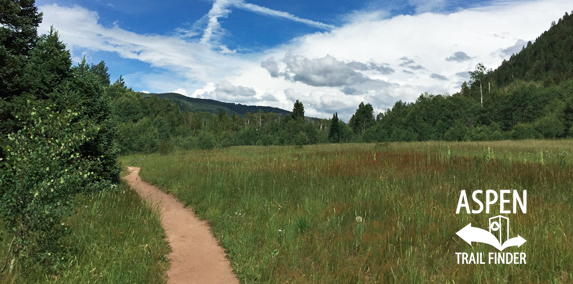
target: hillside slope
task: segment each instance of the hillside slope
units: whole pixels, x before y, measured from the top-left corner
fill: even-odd
[[[573,15],[566,13],[563,18],[559,19],[557,23],[553,22],[550,29],[541,34],[533,43],[529,42],[527,46],[517,54],[512,55],[509,60],[504,60],[500,67],[499,67],[490,74],[492,81],[496,83],[499,87],[507,86],[516,80],[531,81],[540,81],[547,85],[559,83],[573,77]]]
[[[176,93],[160,93],[158,94],[141,94],[145,97],[148,98],[155,95],[161,99],[167,99],[178,106],[183,111],[187,111],[195,113],[198,112],[207,112],[217,114],[221,111],[225,111],[229,115],[235,114],[243,116],[248,112],[255,113],[261,110],[266,113],[273,112],[284,116],[292,112],[278,108],[262,106],[254,106],[223,102],[215,100],[209,99],[192,98]]]

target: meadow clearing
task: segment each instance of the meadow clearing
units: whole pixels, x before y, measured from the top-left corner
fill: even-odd
[[[573,280],[573,142],[569,140],[525,140],[489,142],[440,142],[316,145],[303,147],[245,146],[214,150],[173,152],[167,155],[134,155],[121,158],[123,166],[140,166],[143,179],[176,196],[212,225],[214,234],[226,251],[241,282],[246,283],[569,283]],[[509,247],[503,252],[526,252],[527,264],[503,265],[457,264],[455,252],[498,252],[492,246],[479,243],[468,244],[455,234],[469,223],[476,227],[487,228],[488,218],[499,214],[499,202],[492,207],[490,214],[455,214],[461,189],[470,192],[480,189],[502,189],[527,190],[527,213],[503,214],[511,219],[511,237],[518,234],[528,241],[520,247]]]

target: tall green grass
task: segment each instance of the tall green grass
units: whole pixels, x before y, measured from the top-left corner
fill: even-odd
[[[76,201],[78,205],[76,214],[61,221],[71,226],[72,233],[62,240],[62,249],[65,262],[56,269],[48,269],[44,266],[24,260],[14,266],[11,274],[5,275],[2,283],[75,283],[166,283],[165,272],[169,265],[165,256],[170,250],[161,226],[158,213],[147,207],[137,194],[123,181],[117,189],[106,191],[88,196],[78,196]],[[5,232],[0,232],[0,236],[4,237],[0,243],[0,256],[2,256],[2,265],[9,242],[5,237]]]
[[[573,144],[569,140],[557,141],[511,141],[484,143],[415,143],[316,145],[298,149],[290,147],[234,147],[222,150],[178,152],[167,155],[136,155],[123,158],[123,164],[142,167],[141,176],[146,180],[175,195],[211,223],[214,233],[227,252],[234,269],[243,283],[521,283],[570,283],[573,279],[573,173],[570,167]],[[491,246],[477,243],[469,245],[454,234],[469,223],[480,228],[488,228],[488,218],[499,214],[499,207],[492,208],[491,214],[469,215],[465,213],[455,214],[460,190],[471,191],[481,189],[512,189],[528,191],[527,214],[510,214],[512,237],[519,234],[528,241],[520,248],[508,248],[503,252],[527,252],[527,265],[457,265],[455,252],[496,252]]]

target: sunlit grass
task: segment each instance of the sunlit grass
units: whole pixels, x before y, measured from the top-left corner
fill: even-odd
[[[570,168],[572,144],[569,140],[504,142],[352,144],[306,146],[300,150],[292,147],[235,147],[223,150],[178,152],[166,156],[154,155],[137,155],[122,158],[125,165],[141,166],[144,179],[175,195],[212,224],[215,235],[225,248],[240,279],[245,283],[439,283],[567,283],[573,280],[573,197],[573,173]],[[528,214],[510,214],[512,231],[528,240],[521,248],[511,247],[506,252],[527,252],[527,265],[457,265],[455,252],[488,252],[496,250],[489,246],[475,243],[470,246],[454,234],[470,222],[475,226],[486,228],[488,218],[499,214],[499,207],[492,208],[491,214],[468,215],[464,213],[454,214],[461,189],[472,191],[479,189],[512,189],[528,191]]]
[[[169,265],[166,256],[170,250],[161,227],[158,213],[148,208],[139,197],[129,186],[122,182],[119,188],[87,196],[77,198],[78,208],[78,213],[62,221],[71,226],[72,233],[63,240],[66,261],[57,272],[48,272],[43,266],[26,264],[16,265],[10,275],[5,275],[3,283],[128,283],[166,283],[165,272]],[[5,239],[0,242],[0,256],[4,257],[9,241]]]

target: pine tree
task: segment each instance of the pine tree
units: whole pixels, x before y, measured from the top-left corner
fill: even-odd
[[[294,119],[297,119],[304,120],[304,107],[302,103],[298,100],[296,100],[296,101],[293,108],[292,114]]]
[[[0,2],[0,99],[8,99],[22,92],[25,87],[25,83],[21,79],[24,67],[26,63],[29,53],[35,46],[38,39],[37,32],[37,28],[42,19],[42,14],[37,12],[34,0],[4,0]]]
[[[69,230],[60,223],[61,218],[70,214],[77,193],[101,190],[119,181],[119,169],[115,144],[116,130],[100,75],[91,71],[85,61],[72,68],[70,55],[54,30],[47,35],[37,38],[35,29],[42,17],[37,12],[33,1],[0,1],[0,21],[2,25],[0,32],[0,80],[2,96],[0,100],[0,151],[0,209],[0,214],[6,231],[12,234],[14,246],[10,252],[15,258],[32,260],[40,252],[56,252],[58,239]],[[54,257],[49,260],[57,262],[60,258]]]
[[[329,141],[333,143],[337,143],[340,142],[340,133],[339,120],[337,114],[338,113],[335,113],[331,121],[331,124],[328,136]]]
[[[70,79],[72,76],[71,68],[72,64],[70,52],[65,49],[65,44],[59,40],[58,34],[52,27],[49,33],[40,37],[35,48],[30,53],[29,59],[24,69],[23,78],[27,85],[26,93],[34,95],[36,99],[45,99],[59,86],[65,81]]]
[[[2,0],[0,3],[0,146],[3,145],[7,135],[17,129],[17,124],[12,114],[15,103],[10,100],[15,96],[19,95],[26,89],[27,85],[22,78],[29,54],[36,44],[38,39],[37,32],[37,28],[42,18],[42,14],[37,12],[34,0]],[[0,158],[4,157],[4,153],[2,147],[0,147]]]
[[[108,67],[106,66],[104,61],[102,61],[96,65],[92,64],[89,71],[97,75],[100,80],[101,85],[105,86],[109,86],[111,82],[110,80],[110,76],[108,72]]]

